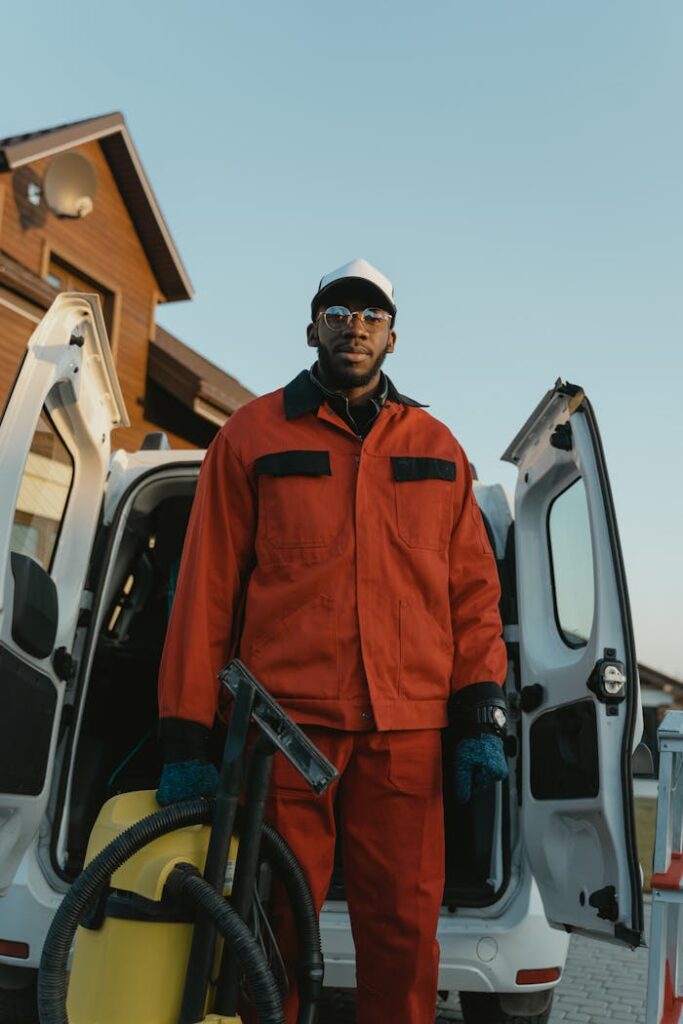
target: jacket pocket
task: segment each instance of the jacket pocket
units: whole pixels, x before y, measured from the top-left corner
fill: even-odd
[[[452,522],[453,486],[456,476],[456,466],[453,461],[431,457],[396,456],[391,458],[396,503],[397,531],[403,542],[410,547],[438,550],[444,550],[448,545]]]
[[[337,612],[334,599],[325,595],[320,595],[311,601],[293,610],[286,612],[250,643],[246,635],[243,644],[245,662],[271,693],[278,699],[315,699],[326,700],[339,698],[339,689]]]
[[[259,514],[264,524],[264,533],[268,543],[277,549],[324,546],[330,543],[335,535],[334,490],[329,451],[315,450],[289,450],[265,454],[254,461],[254,471],[259,480]]]
[[[428,612],[419,605],[414,605],[407,601],[399,601],[400,672],[398,688],[399,696],[413,700],[448,699],[453,663],[454,647],[451,635],[444,630]]]

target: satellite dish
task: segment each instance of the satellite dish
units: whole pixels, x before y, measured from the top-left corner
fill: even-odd
[[[87,216],[93,209],[97,183],[95,171],[91,163],[81,154],[73,152],[65,152],[54,157],[50,163],[45,174],[43,187],[46,201],[51,210],[59,217],[80,218]]]

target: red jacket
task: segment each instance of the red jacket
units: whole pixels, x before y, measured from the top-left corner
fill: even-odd
[[[444,727],[449,693],[476,682],[505,680],[506,658],[498,609],[499,585],[495,562],[473,493],[469,461],[447,427],[392,388],[371,430],[362,441],[331,408],[305,370],[285,388],[255,400],[232,415],[211,444],[202,467],[185,543],[160,673],[160,716],[212,725],[217,705],[217,671],[237,653],[296,721],[339,728],[389,730]]]

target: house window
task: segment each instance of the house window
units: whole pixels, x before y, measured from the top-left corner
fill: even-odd
[[[50,285],[60,291],[73,291],[99,294],[107,333],[111,344],[114,328],[116,294],[54,254],[51,254],[45,278]]]

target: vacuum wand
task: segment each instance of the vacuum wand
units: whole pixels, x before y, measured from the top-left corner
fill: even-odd
[[[269,738],[275,749],[281,751],[317,795],[321,795],[338,776],[337,769],[315,746],[239,659],[235,659],[219,673],[219,679],[237,701],[245,686],[252,695],[252,705],[251,716],[263,734]]]
[[[234,829],[243,771],[244,756],[254,695],[248,686],[242,686],[237,696],[224,748],[213,822],[205,863],[204,878],[211,887],[222,896],[231,839]],[[198,917],[194,931],[188,964],[179,1024],[195,1024],[203,1020],[207,989],[215,950],[216,932],[214,925],[206,916]]]
[[[250,814],[247,800],[246,832],[238,849],[235,879],[241,883],[233,896],[239,899],[243,911],[249,899],[255,873],[254,849],[257,845],[262,823],[270,755],[279,750],[318,795],[338,777],[338,770],[314,745],[240,660],[235,659],[219,673],[219,679],[235,698],[224,750],[213,825],[207,853],[204,878],[222,896],[230,842],[234,830],[250,721],[257,725],[265,742],[257,744],[263,764],[259,796],[255,793],[257,805]],[[194,1024],[203,1020],[207,989],[215,950],[216,931],[210,920],[200,917],[195,927],[187,972],[179,1024]],[[221,972],[223,977],[219,987],[219,1001],[232,1003],[235,997],[235,976],[229,965],[229,958],[224,957]],[[249,864],[240,865],[243,849],[248,855]]]

